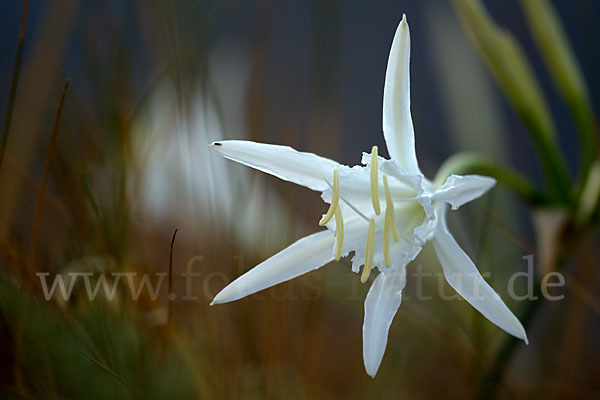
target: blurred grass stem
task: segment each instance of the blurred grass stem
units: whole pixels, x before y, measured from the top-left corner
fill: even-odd
[[[36,260],[37,247],[39,240],[46,186],[48,178],[51,158],[55,145],[66,95],[68,88],[70,84],[70,80],[67,80],[64,87],[61,95],[51,136],[45,156],[40,187],[35,207],[33,223],[32,236],[28,264],[28,272],[33,273]]]
[[[126,381],[117,374],[114,371],[104,364],[85,351],[84,350],[80,350],[84,356],[85,356],[97,366],[102,370],[108,374],[121,384],[124,385],[122,386],[136,396],[136,398],[144,398],[139,391]]]
[[[6,149],[16,96],[23,55],[24,41],[26,29],[29,6],[29,0],[24,0],[18,37],[17,42],[17,46],[11,81],[3,131],[0,146],[0,173],[3,165],[5,151]]]

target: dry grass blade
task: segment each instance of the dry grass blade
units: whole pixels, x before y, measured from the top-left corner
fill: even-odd
[[[29,0],[25,0],[23,4],[23,8],[17,42],[17,47],[10,86],[9,95],[3,132],[0,144],[0,171],[2,168],[4,155],[7,144],[8,135],[12,118],[13,111],[18,83],[21,68],[24,44],[24,39],[26,30],[29,5]]]
[[[168,312],[167,325],[171,324],[172,316],[172,303],[175,297],[172,291],[172,273],[173,253],[173,249],[176,236],[178,229],[175,229],[172,238],[170,248],[169,264],[168,279]]]
[[[107,366],[94,358],[93,356],[81,349],[81,351],[84,355],[95,364],[115,379],[124,386],[128,390],[132,392],[135,396],[139,398],[143,398],[142,394],[138,391],[130,384],[118,375]]]
[[[517,233],[513,232],[513,230],[506,225],[497,215],[492,212],[492,210],[486,207],[483,207],[482,210],[486,217],[488,217],[508,238],[520,248],[524,251],[529,254],[535,254],[536,252],[535,248],[520,238],[519,238]]]
[[[579,280],[572,275],[567,272],[563,272],[568,282],[567,286],[580,301],[586,305],[589,309],[595,313],[600,316],[600,298],[591,290]]]
[[[45,157],[39,191],[35,208],[34,215],[31,244],[28,263],[29,273],[33,272],[33,268],[36,260],[36,255],[39,238],[46,185],[48,177],[51,158],[56,141],[59,126],[66,95],[70,82],[71,81],[67,80],[63,89],[60,100],[54,124],[52,133]]]

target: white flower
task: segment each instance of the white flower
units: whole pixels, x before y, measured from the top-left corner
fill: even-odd
[[[291,182],[322,192],[322,199],[331,205],[319,223],[329,229],[303,238],[268,259],[234,281],[217,294],[211,305],[235,300],[306,273],[352,252],[352,270],[358,272],[363,265],[361,281],[366,282],[373,267],[379,270],[366,298],[363,331],[363,357],[367,373],[374,378],[383,357],[390,325],[401,303],[401,294],[406,282],[406,265],[415,258],[427,241],[432,241],[448,283],[489,320],[512,335],[527,341],[525,329],[496,293],[484,280],[472,261],[459,246],[447,228],[444,216],[449,204],[453,210],[487,192],[496,183],[493,178],[474,175],[450,177],[439,187],[424,177],[419,168],[415,153],[413,125],[410,113],[409,72],[410,44],[409,28],[404,15],[392,43],[385,80],[383,106],[383,131],[391,161],[379,157],[377,146],[373,147],[371,154],[363,153],[362,166],[348,167],[310,153],[299,152],[289,147],[245,141],[225,141],[212,143],[212,148],[225,157]]]

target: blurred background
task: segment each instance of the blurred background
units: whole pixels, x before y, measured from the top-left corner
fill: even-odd
[[[363,300],[368,289],[342,260],[298,279],[230,304],[208,307],[213,296],[230,281],[295,240],[318,229],[316,222],[327,208],[318,194],[222,159],[209,151],[208,144],[219,139],[246,139],[287,145],[353,165],[376,144],[387,158],[381,124],[383,84],[389,49],[397,25],[405,12],[411,29],[411,99],[418,157],[425,175],[431,178],[446,158],[458,151],[474,151],[517,170],[541,186],[543,174],[525,127],[504,97],[448,1],[204,0],[158,1],[31,1],[23,24],[23,1],[5,0],[0,5],[0,104],[6,144],[0,175],[0,392],[7,398],[393,398],[476,398],[507,337],[462,300],[443,300],[453,292],[441,278],[422,278],[423,290],[432,300],[417,300],[417,271],[440,272],[438,261],[429,245],[410,266],[405,298],[391,328],[386,355],[375,380],[365,374],[362,359]],[[545,303],[528,325],[530,345],[517,344],[493,388],[498,398],[595,398],[600,392],[598,257],[592,245],[565,266],[566,286],[553,291],[565,299]],[[526,305],[507,297],[507,281],[513,273],[527,270],[526,254],[541,257],[531,210],[502,186],[449,217],[455,237],[518,317]],[[520,41],[548,104],[570,172],[575,177],[579,154],[575,127],[543,64],[519,1],[483,1],[491,17]],[[593,110],[599,110],[600,68],[600,1],[553,1],[587,85]],[[146,273],[154,286],[169,269],[170,245],[176,228],[172,257],[172,302],[165,279],[156,296],[144,289],[136,302],[122,279],[112,300],[101,290],[92,302],[80,280],[67,302],[57,292],[47,301],[38,273],[46,273],[49,288],[57,274],[94,272],[93,285],[99,273],[137,273],[133,280],[139,288]],[[71,82],[61,108],[61,94],[68,78]],[[18,80],[13,72],[22,48]],[[518,282],[519,294],[527,291],[525,280]],[[59,108],[63,111],[57,128],[53,129]],[[200,274],[186,281],[185,271]]]

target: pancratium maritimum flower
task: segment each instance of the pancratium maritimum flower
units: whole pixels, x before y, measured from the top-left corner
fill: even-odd
[[[406,265],[414,259],[427,241],[432,241],[448,283],[489,320],[512,335],[527,341],[525,329],[492,288],[486,283],[469,257],[459,246],[447,228],[444,216],[449,205],[453,210],[487,192],[496,183],[493,178],[474,175],[461,176],[451,175],[441,187],[428,180],[420,171],[415,152],[413,125],[410,112],[409,73],[410,43],[409,28],[404,15],[395,34],[389,57],[385,80],[383,106],[383,131],[391,161],[379,157],[377,146],[373,147],[370,154],[363,153],[361,166],[349,167],[311,153],[298,152],[290,147],[235,140],[216,142],[210,146],[224,157],[322,193],[323,200],[331,205],[318,224],[328,229],[303,238],[258,265],[217,293],[211,305],[235,300],[298,276],[352,253],[352,270],[358,273],[362,265],[361,281],[366,283],[373,268],[379,269],[366,298],[363,331],[363,357],[367,373],[374,378],[383,357],[390,325],[401,303],[401,295],[406,282]]]

